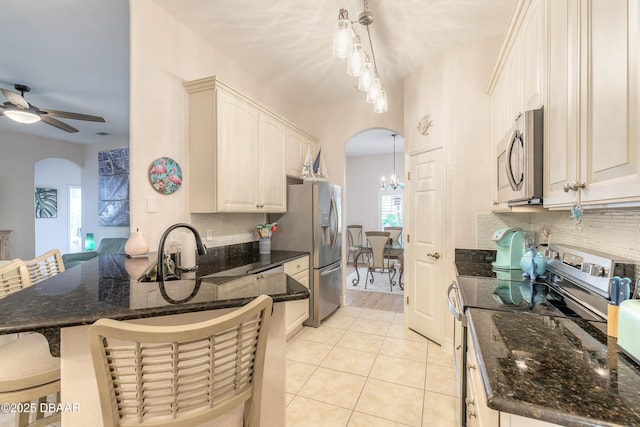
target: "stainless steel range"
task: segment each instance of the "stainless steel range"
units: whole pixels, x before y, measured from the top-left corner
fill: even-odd
[[[499,272],[485,272],[492,277],[460,276],[449,286],[447,302],[456,322],[454,330],[454,353],[461,405],[459,425],[466,426],[466,361],[467,337],[465,312],[469,308],[475,308],[558,318],[576,318],[588,320],[602,325],[606,331],[607,309],[610,300],[609,283],[614,276],[635,278],[634,261],[571,246],[551,244],[545,253],[548,269],[545,278],[532,281],[523,278],[516,273],[505,277]]]

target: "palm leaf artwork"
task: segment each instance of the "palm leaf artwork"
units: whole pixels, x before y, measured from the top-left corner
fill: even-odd
[[[57,218],[57,189],[39,188],[35,188],[35,218]]]

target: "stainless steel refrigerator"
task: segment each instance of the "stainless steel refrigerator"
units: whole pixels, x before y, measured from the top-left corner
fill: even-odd
[[[337,309],[340,305],[342,291],[341,228],[341,188],[326,182],[307,182],[289,185],[287,189],[287,212],[280,216],[272,215],[269,220],[278,222],[278,230],[273,235],[271,240],[272,250],[292,250],[310,252],[310,315],[305,325],[318,327],[321,321]]]

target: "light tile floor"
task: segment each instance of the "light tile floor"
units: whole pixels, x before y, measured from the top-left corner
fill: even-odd
[[[455,373],[452,354],[443,350],[436,344],[404,327],[402,313],[352,307],[341,307],[318,328],[305,327],[287,343],[287,363],[286,390],[287,394],[286,427],[385,427],[406,426],[425,427],[430,426],[446,427],[455,425],[456,397]]]

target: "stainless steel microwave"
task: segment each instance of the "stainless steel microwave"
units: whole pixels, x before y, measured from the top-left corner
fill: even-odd
[[[497,155],[497,202],[502,203],[507,203],[511,206],[524,205],[537,205],[542,204],[543,188],[543,109],[527,111],[517,117],[514,126],[503,138],[498,146]]]

